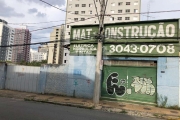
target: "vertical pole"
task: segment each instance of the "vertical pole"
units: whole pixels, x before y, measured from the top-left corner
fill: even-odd
[[[96,104],[94,105],[99,104],[100,93],[101,75],[101,69],[100,69],[102,57],[102,43],[104,38],[102,37],[104,33],[104,15],[105,11],[104,13],[105,9],[105,0],[101,0],[100,5],[101,8],[100,15],[99,31],[99,36],[97,50],[97,56],[96,65],[95,80],[94,92],[93,99],[93,103]]]

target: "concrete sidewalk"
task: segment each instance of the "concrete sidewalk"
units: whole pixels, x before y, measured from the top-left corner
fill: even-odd
[[[0,97],[6,97],[18,99],[23,99],[28,101],[32,101],[49,103],[54,104],[71,106],[84,108],[91,109],[102,110],[112,112],[121,113],[125,113],[129,115],[137,116],[142,117],[153,117],[166,119],[175,120],[180,120],[180,110],[168,109],[155,107],[153,106],[136,104],[121,102],[120,102],[100,101],[100,104],[98,106],[94,106],[94,105],[91,100],[75,98],[63,96],[51,95],[46,95],[31,93],[22,92],[6,90],[0,90]]]

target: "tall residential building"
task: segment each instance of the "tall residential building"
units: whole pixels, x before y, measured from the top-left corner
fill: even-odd
[[[30,62],[37,61],[37,62],[41,62],[43,60],[47,60],[47,53],[41,52],[35,51],[37,50],[30,49]]]
[[[1,19],[0,20],[0,46],[6,46],[13,45],[14,39],[14,29],[7,25],[9,24],[5,21]],[[0,61],[12,61],[12,48],[10,47],[0,47]]]
[[[96,17],[94,16],[97,14],[96,11],[95,7],[94,2],[93,0],[67,0],[67,7],[66,12],[67,10],[66,17],[65,38],[66,41],[67,39],[67,43],[65,44],[68,44],[70,37],[70,30],[72,25],[80,25],[95,24],[99,24],[98,18]],[[106,10],[106,14],[110,14],[112,16],[105,16],[104,23],[126,22],[133,21],[139,21],[140,19],[140,14],[136,14],[140,12],[141,0],[112,0],[108,2]],[[64,56],[63,58],[66,62],[67,64],[69,53],[70,52],[66,49],[64,49]],[[99,1],[101,0],[95,0],[95,1],[97,8],[98,13],[100,13],[100,5]],[[95,17],[96,18],[93,18],[91,17]],[[117,14],[115,15],[112,14]]]
[[[63,44],[64,38],[64,25],[59,26],[61,27],[54,28],[50,35],[50,41],[56,41],[57,39],[57,42],[49,43],[48,46],[49,50],[48,48],[48,64],[63,64],[63,62],[67,63],[65,62],[67,61],[63,61],[63,52],[64,48],[62,47],[64,43]]]
[[[30,53],[30,46],[28,45],[22,45],[24,46],[19,46],[13,47],[13,54],[12,61],[16,63],[18,63],[22,61],[30,62],[28,61],[30,61],[29,57]],[[29,30],[25,27],[21,27],[23,28],[17,28],[15,29],[14,44],[27,44],[31,43],[31,34]]]

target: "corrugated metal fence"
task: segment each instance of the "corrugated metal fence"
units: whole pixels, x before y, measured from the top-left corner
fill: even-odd
[[[40,67],[21,66],[12,65],[8,65],[7,68],[7,75],[5,87],[7,89],[20,91],[31,92],[37,92],[37,88],[39,79],[40,71]]]
[[[4,63],[0,63],[0,89],[4,89],[5,85],[6,71],[6,64]]]

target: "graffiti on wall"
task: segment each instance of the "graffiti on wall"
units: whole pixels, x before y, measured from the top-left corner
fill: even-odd
[[[123,85],[125,85],[127,81],[124,79],[119,80],[118,78],[119,74],[117,72],[113,72],[107,77],[106,84],[106,90],[109,95],[113,95],[116,94],[118,96],[124,96],[127,91],[127,94],[132,94],[132,90],[133,87],[135,92],[135,93],[142,94],[151,95],[151,96],[155,94],[155,88],[152,83],[153,83],[151,78],[142,77],[136,76],[133,77],[133,82],[132,80],[131,86],[132,88],[130,88],[126,89],[127,88]]]
[[[155,88],[152,83],[153,83],[151,79],[152,78],[142,78],[138,76],[134,76],[133,78],[133,82],[132,82],[131,86],[134,87],[135,92],[137,93],[150,95],[154,95],[155,91]]]
[[[118,78],[119,74],[115,72],[114,72],[110,74],[107,79],[107,84],[106,89],[108,94],[111,95],[115,94],[119,96],[123,96],[125,94],[126,90],[125,86],[123,85],[125,82],[125,80],[124,79],[120,80]],[[119,81],[121,84],[118,86]]]

